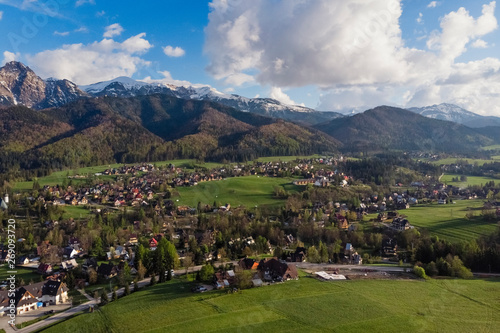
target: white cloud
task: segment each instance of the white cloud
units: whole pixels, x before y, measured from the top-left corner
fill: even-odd
[[[105,39],[88,44],[73,44],[65,45],[58,49],[44,51],[31,56],[27,56],[29,65],[42,77],[53,77],[67,79],[81,85],[93,83],[112,79],[121,76],[131,76],[144,66],[148,66],[149,62],[138,56],[148,51],[152,46],[145,38],[146,35],[143,33],[136,36],[133,36],[121,43],[115,41],[111,39]]]
[[[68,31],[62,32],[56,31],[55,30],[53,34],[57,36],[67,36],[71,33]]]
[[[83,26],[79,28],[74,30],[74,32],[81,32],[85,33],[89,31],[87,27]]]
[[[0,11],[0,20],[2,20],[3,16],[3,11]]]
[[[209,23],[205,30],[206,34],[205,51],[211,60],[208,70],[216,79],[223,79],[232,75],[254,69],[258,71],[257,79],[259,83],[282,87],[314,84],[327,87],[339,84],[366,84],[376,81],[385,82],[393,78],[398,78],[405,64],[395,51],[402,47],[399,19],[401,12],[400,0],[368,0],[364,1],[318,0],[283,0],[270,2],[262,0],[249,1],[225,0],[214,0],[211,4],[212,11],[209,15]]]
[[[158,73],[163,77],[160,79],[153,79],[149,76],[141,80],[142,81],[153,84],[168,84],[178,86],[183,86],[188,87],[192,86],[197,87],[202,85],[196,84],[192,84],[191,82],[187,81],[173,79],[172,74],[168,71],[158,71]]]
[[[96,17],[101,17],[105,15],[107,13],[103,10],[101,11],[100,11],[96,13]]]
[[[419,13],[419,15],[417,19],[416,18],[417,23],[421,24],[422,22],[423,24],[423,14],[421,13]]]
[[[224,83],[228,85],[240,86],[247,83],[251,83],[255,82],[254,76],[243,73],[236,73],[230,75],[225,78]]]
[[[206,37],[204,50],[210,60],[207,70],[214,78],[227,82],[234,78],[254,79],[257,83],[282,88],[314,85],[325,91],[318,107],[324,110],[347,110],[386,104],[406,106],[434,102],[455,102],[468,108],[483,107],[483,111],[500,115],[500,97],[486,88],[490,85],[496,87],[498,81],[496,63],[497,59],[463,63],[458,60],[471,47],[485,46],[481,38],[497,29],[498,25],[495,15],[496,1],[485,4],[479,17],[473,17],[464,7],[443,16],[440,22],[440,28],[427,35],[427,49],[409,48],[403,39],[399,21],[402,13],[402,0],[280,0],[268,1],[212,0],[208,24],[205,30]],[[481,102],[477,94],[482,91],[489,91],[488,98]],[[283,91],[273,87],[273,94],[279,96]],[[430,2],[429,8],[437,7],[440,2]],[[418,17],[423,20],[423,14]]]
[[[88,4],[95,5],[95,0],[77,0],[75,4],[76,7],[78,7],[88,3]]]
[[[105,28],[105,32],[103,35],[103,37],[108,38],[110,38],[121,35],[124,30],[122,26],[118,23],[117,23],[110,25]]]
[[[180,47],[177,47],[167,46],[163,48],[164,54],[170,57],[181,57],[185,55],[185,50]]]
[[[430,39],[428,40],[427,45],[430,49],[439,50],[442,56],[449,60],[454,60],[465,52],[467,43],[474,38],[483,36],[497,29],[498,25],[497,20],[494,14],[496,3],[492,2],[488,5],[483,6],[482,14],[479,18],[474,19],[465,8],[461,7],[456,12],[452,12],[444,16],[441,22],[442,33],[434,32]]]
[[[427,8],[433,8],[437,7],[438,3],[437,1],[431,1],[427,6]]]
[[[2,59],[1,66],[2,66],[9,62],[18,60],[20,56],[19,52],[18,54],[7,51],[4,51],[3,56],[3,61]]]
[[[485,41],[481,39],[477,39],[470,45],[474,48],[488,48],[488,43]]]
[[[277,87],[272,87],[269,96],[271,98],[279,101],[282,103],[289,105],[296,105],[297,103],[290,98],[287,94],[283,92],[281,88]]]

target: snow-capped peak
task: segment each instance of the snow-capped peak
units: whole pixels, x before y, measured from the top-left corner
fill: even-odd
[[[149,84],[144,82],[135,80],[128,77],[122,76],[108,81],[104,81],[89,85],[81,86],[80,85],[80,89],[88,93],[95,93],[99,92],[103,90],[111,84],[114,83],[119,83],[123,85],[127,89],[138,89]]]
[[[408,108],[408,110],[429,118],[450,121],[472,127],[477,127],[492,126],[496,124],[500,124],[500,118],[494,117],[486,117],[467,110],[454,104],[442,103],[443,104],[429,106],[418,108],[414,107],[412,108]]]

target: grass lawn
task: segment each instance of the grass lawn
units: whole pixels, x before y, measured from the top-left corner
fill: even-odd
[[[176,204],[183,205],[188,205],[192,207],[196,207],[199,201],[205,204],[211,204],[216,201],[222,204],[228,203],[235,207],[242,205],[246,207],[253,207],[256,205],[277,205],[284,204],[284,200],[273,197],[274,189],[275,186],[283,186],[286,191],[298,191],[300,187],[293,185],[291,178],[279,178],[251,176],[242,177],[228,178],[225,180],[199,183],[196,187],[181,187],[177,188],[179,196],[172,199],[179,200]]]
[[[295,161],[297,159],[303,159],[320,158],[325,156],[318,155],[316,154],[317,155],[303,156],[281,156],[267,157],[263,157],[256,159],[256,161],[261,162],[272,162],[276,161],[287,162]]]
[[[78,291],[76,290],[71,290],[68,292],[68,296],[72,298],[72,305],[75,306],[88,302],[88,299]]]
[[[458,177],[460,180],[460,175],[452,174],[445,174],[445,175],[441,177],[441,182],[442,182],[448,185],[451,185],[464,188],[469,186],[480,185],[485,185],[487,182],[494,181],[497,183],[500,182],[500,179],[493,178],[489,177],[467,176],[467,180],[466,182],[462,182],[459,180],[458,182],[454,182],[453,183],[452,178]]]
[[[234,294],[228,294],[224,291],[214,291],[201,294],[190,293],[190,285],[177,280],[147,288],[111,303],[92,313],[85,313],[49,328],[43,332],[189,332],[233,332],[237,331],[262,332],[465,332],[494,332],[500,327],[500,280],[447,280],[417,281],[368,280],[321,282],[304,276],[299,280],[244,291]]]
[[[435,161],[431,161],[432,164],[442,165],[449,164],[453,164],[457,162],[458,161],[466,161],[470,164],[474,164],[477,163],[478,165],[482,165],[486,163],[490,163],[499,161],[498,159],[494,159],[492,158],[491,160],[483,159],[462,158],[445,158],[447,159],[442,159]]]
[[[492,146],[487,146],[480,148],[483,150],[495,150],[500,149],[500,145],[490,145]]]
[[[119,163],[117,164],[108,164],[99,166],[87,167],[70,170],[57,171],[48,176],[38,178],[39,186],[62,184],[63,180],[69,175],[82,175],[93,174],[107,170],[105,169],[118,168],[125,164]],[[209,162],[199,162],[194,159],[184,159],[178,160],[150,162],[158,167],[173,164],[188,171],[192,171],[196,167],[210,169],[221,167],[224,164]],[[263,162],[274,161],[293,161],[298,158],[309,158],[320,157],[320,155],[313,155],[302,157],[294,156],[288,156],[266,157],[260,158],[257,160]],[[14,190],[30,190],[33,186],[33,180],[29,181],[17,182],[14,187]],[[72,179],[73,184],[83,183],[86,179]],[[114,178],[114,176],[100,176],[100,178],[107,180]],[[126,163],[128,165],[141,164],[139,163]]]
[[[16,278],[18,280],[23,279],[27,285],[31,280],[34,282],[40,282],[40,277],[42,276],[35,271],[37,270],[18,267],[14,267],[16,268],[12,271],[17,271]],[[0,266],[0,281],[4,281],[11,275],[6,272],[11,270],[9,269],[8,268],[6,264]]]
[[[407,216],[410,224],[419,228],[428,230],[431,234],[453,242],[465,241],[477,238],[484,235],[489,235],[495,232],[498,227],[498,223],[494,221],[492,222],[485,221],[478,217],[469,220],[465,218],[469,206],[477,217],[481,212],[481,208],[483,205],[483,200],[457,200],[455,204],[439,205],[436,203],[425,205],[418,205],[409,209],[400,211],[400,213]]]
[[[62,207],[65,212],[63,215],[63,218],[68,218],[72,217],[76,219],[89,217],[87,216],[90,215],[90,210],[83,207],[84,206],[78,206],[66,205]]]

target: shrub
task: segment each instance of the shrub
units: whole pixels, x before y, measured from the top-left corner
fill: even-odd
[[[423,268],[418,266],[414,266],[413,271],[413,272],[416,276],[421,278],[426,279],[428,278],[426,274],[424,269]]]

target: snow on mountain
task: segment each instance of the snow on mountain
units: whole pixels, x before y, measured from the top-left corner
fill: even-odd
[[[98,83],[86,86],[80,86],[81,89],[94,96],[130,97],[135,96],[155,94],[165,94],[179,98],[200,100],[216,102],[228,106],[232,107],[244,112],[249,112],[306,123],[313,124],[336,118],[342,115],[332,112],[319,112],[309,108],[295,105],[287,105],[273,99],[265,98],[247,98],[242,96],[225,94],[209,86],[176,86],[159,82],[153,83],[149,83],[138,81],[125,77],[120,77],[113,80]]]
[[[320,112],[310,108],[294,105],[287,105],[271,98],[248,98],[232,94],[225,94],[209,86],[177,86],[160,82],[151,83],[138,81],[128,77],[119,77],[112,80],[105,81],[79,87],[70,81],[51,78],[43,80],[39,77],[28,67],[18,62],[10,62],[0,69],[0,106],[9,106],[19,104],[36,109],[40,109],[60,106],[81,98],[108,96],[113,97],[131,97],[155,94],[163,94],[184,99],[191,99],[215,102],[246,112],[250,112],[272,117],[280,118],[310,125],[321,123],[344,116],[335,112]]]
[[[24,105],[31,108],[40,109],[62,105],[77,99],[90,96],[82,91],[73,83],[67,80],[59,80],[52,78],[43,80],[33,72],[30,68],[19,62],[13,61],[0,68],[0,106]]]
[[[441,104],[423,107],[419,108],[415,107],[407,109],[413,112],[417,113],[429,118],[430,118],[455,122],[469,127],[476,128],[490,126],[500,126],[500,117],[484,116],[480,115],[464,109],[456,105],[444,103]]]
[[[129,89],[139,89],[144,86],[148,85],[148,83],[135,80],[128,77],[121,76],[108,81],[104,81],[88,85],[80,86],[80,89],[86,92],[91,94],[95,94],[100,92],[113,83],[117,83],[121,84],[124,88]]]

